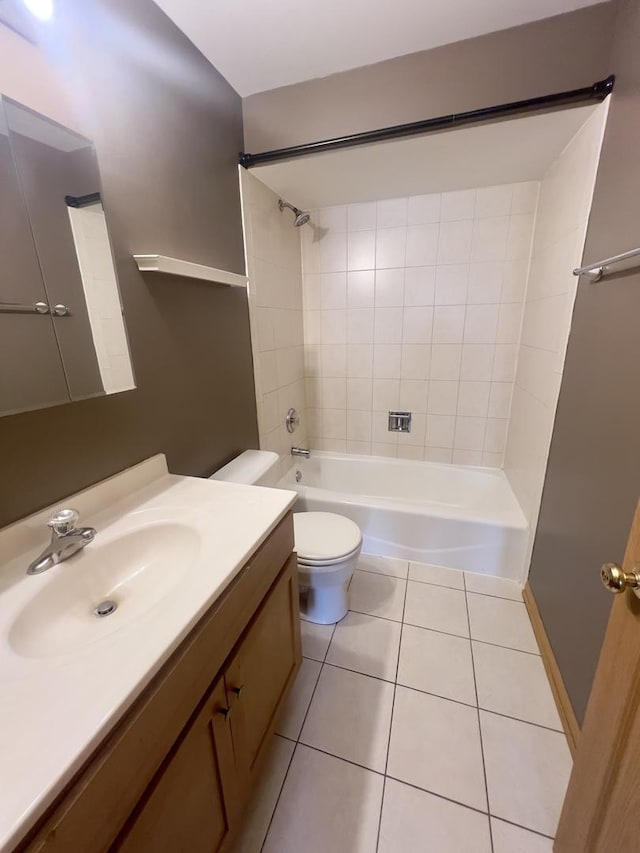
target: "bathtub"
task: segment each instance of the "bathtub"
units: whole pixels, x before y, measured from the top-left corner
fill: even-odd
[[[504,473],[500,470],[313,451],[309,459],[298,458],[277,485],[298,491],[298,509],[340,513],[354,520],[362,529],[365,552],[504,577],[523,583],[528,530],[527,522]]]

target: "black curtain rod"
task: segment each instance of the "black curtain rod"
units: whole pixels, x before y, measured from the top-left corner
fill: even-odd
[[[566,106],[602,100],[613,91],[615,76],[611,75],[606,78],[588,87],[444,116],[308,143],[254,154],[244,153],[239,154],[239,163],[246,168],[287,159],[295,158],[311,154],[378,142],[486,122],[506,117],[554,110]]]
[[[101,197],[100,192],[93,193],[77,197],[69,195],[65,196],[65,201],[68,207],[79,208],[101,202]]]

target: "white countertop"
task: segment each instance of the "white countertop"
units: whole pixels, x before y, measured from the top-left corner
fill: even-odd
[[[0,851],[10,851],[47,808],[172,653],[295,502],[296,492],[214,481],[168,474],[164,457],[160,455],[55,505],[76,506],[81,512],[81,524],[97,528],[96,546],[169,516],[197,528],[199,543],[190,566],[171,591],[129,622],[123,614],[120,628],[112,630],[120,610],[110,616],[109,632],[72,653],[38,658],[17,652],[12,631],[16,618],[37,590],[54,581],[57,572],[82,572],[83,556],[95,545],[38,576],[25,576],[27,566],[48,542],[48,509],[0,531]]]

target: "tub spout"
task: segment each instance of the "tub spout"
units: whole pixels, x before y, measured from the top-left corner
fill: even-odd
[[[291,455],[295,457],[301,457],[309,459],[310,455],[310,450],[308,449],[296,447],[291,447]]]

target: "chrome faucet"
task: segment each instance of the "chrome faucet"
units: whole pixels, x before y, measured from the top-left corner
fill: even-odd
[[[64,561],[82,549],[94,539],[97,531],[92,527],[76,527],[79,517],[79,512],[74,509],[60,509],[49,519],[48,526],[52,531],[50,543],[36,560],[31,563],[26,572],[31,575],[42,573],[57,564]]]
[[[301,457],[309,459],[310,455],[310,450],[308,449],[296,447],[291,447],[291,455],[295,457]]]

